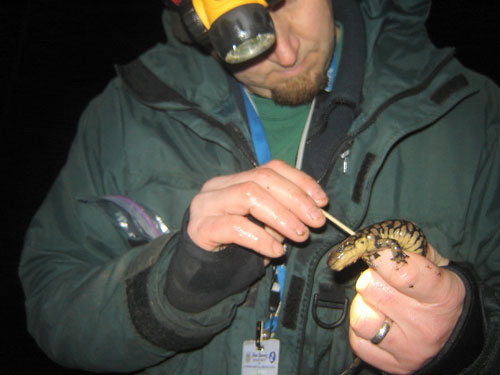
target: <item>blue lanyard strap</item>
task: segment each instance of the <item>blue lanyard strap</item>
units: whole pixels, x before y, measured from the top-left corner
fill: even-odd
[[[285,280],[285,276],[286,268],[284,264],[282,264],[275,267],[274,274],[271,291],[271,295],[269,304],[270,312],[270,319],[265,323],[264,327],[266,332],[273,334],[276,330],[277,322],[279,311],[280,304],[283,299],[283,291]],[[273,295],[279,293],[279,300],[276,306],[272,303]]]
[[[248,119],[252,141],[259,166],[271,160],[271,154],[264,128],[259,116],[244,87],[240,83],[240,88],[242,92]],[[275,277],[273,277],[273,284],[271,293],[275,293],[279,292],[279,301],[281,301],[283,297],[283,291],[285,280],[285,265],[279,265],[275,267]],[[275,332],[277,323],[277,314],[273,313],[270,319],[265,324],[265,330],[268,332]]]
[[[259,116],[250,99],[244,87],[240,84],[240,88],[242,92],[246,111],[250,129],[252,140],[258,163],[260,165],[264,164],[271,160],[271,155],[264,128],[261,121]]]
[[[330,64],[329,68],[327,71],[328,82],[325,91],[330,93],[333,89],[333,85],[335,77],[336,72],[335,69],[337,53],[337,49],[335,48],[333,57]]]
[[[251,100],[244,87],[240,83],[240,88],[242,92],[252,140],[258,163],[260,165],[264,164],[271,160],[271,154],[263,125],[257,112]],[[283,293],[285,281],[286,267],[283,263],[275,267],[272,285],[271,295],[279,293],[279,300],[276,307],[270,302],[270,319],[265,323],[264,328],[268,334],[273,334],[276,330],[280,304],[283,299]],[[333,87],[333,83],[335,76],[335,57],[335,52],[327,73],[329,81],[326,91],[331,91]]]

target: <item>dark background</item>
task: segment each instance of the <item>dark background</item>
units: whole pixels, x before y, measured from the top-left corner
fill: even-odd
[[[128,62],[154,44],[164,39],[160,16],[162,7],[160,0],[82,0],[76,1],[50,0],[3,0],[0,5],[0,134],[2,158],[2,185],[7,186],[3,194],[3,218],[1,222],[3,243],[0,265],[1,328],[0,369],[5,374],[83,374],[77,371],[64,369],[52,363],[37,347],[26,331],[22,292],[17,276],[17,267],[24,233],[31,217],[41,202],[64,162],[71,141],[75,133],[78,117],[90,99],[100,92],[114,74],[114,65]],[[500,7],[499,1],[434,0],[428,26],[431,37],[438,46],[455,46],[457,56],[464,65],[488,75],[500,83]]]

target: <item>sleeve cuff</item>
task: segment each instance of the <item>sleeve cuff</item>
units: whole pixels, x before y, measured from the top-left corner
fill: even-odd
[[[183,220],[181,236],[167,272],[165,290],[165,294],[169,302],[179,310],[191,313],[197,313],[208,309],[229,296],[242,292],[265,273],[265,269],[262,256],[252,251],[233,244],[218,252],[212,252],[206,251],[196,245],[187,234],[187,224],[189,220],[189,208]]]

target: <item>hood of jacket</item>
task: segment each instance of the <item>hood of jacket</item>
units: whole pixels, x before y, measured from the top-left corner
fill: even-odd
[[[453,57],[453,49],[436,49],[429,41],[425,25],[430,8],[430,0],[333,0],[334,9],[353,8],[349,5],[359,5],[364,24],[366,54],[364,68],[356,71],[363,73],[360,108],[356,110],[356,117],[348,132],[348,136],[327,159],[335,161],[341,153],[348,149],[358,134],[367,130],[374,122],[384,123],[384,137],[379,136],[372,146],[379,147],[381,142],[386,150],[395,142],[409,133],[428,125],[441,116],[460,100],[474,91],[473,86],[462,91],[464,81],[452,81],[463,69]],[[180,43],[173,34],[166,10],[162,16],[168,42],[159,44],[141,56],[134,64],[139,64],[143,74],[135,75],[135,82],[123,74],[127,66],[117,68],[123,82],[141,102],[157,109],[169,111],[169,115],[184,123],[201,136],[219,143],[224,138],[219,130],[224,128],[226,132],[235,130],[233,137],[249,140],[249,132],[237,82],[216,59],[193,46]],[[342,76],[343,57],[341,53],[338,77]],[[329,115],[328,111],[316,118],[323,122]],[[433,94],[444,93],[437,101],[433,99]],[[206,126],[206,120],[214,122],[217,126]],[[327,175],[331,166],[321,166]],[[253,153],[245,146],[248,154]]]
[[[357,1],[360,5],[365,24],[367,61],[364,88],[364,97],[369,96],[373,93],[377,92],[377,99],[370,102],[371,106],[376,107],[391,95],[422,80],[432,71],[447,52],[442,50],[423,48],[428,42],[425,26],[425,22],[430,9],[430,0],[332,0],[336,1]],[[169,24],[168,10],[163,12],[163,22],[168,42],[159,44],[141,56],[140,60],[157,78],[168,86],[187,102],[182,103],[177,100],[150,100],[148,104],[166,109],[183,109],[188,102],[202,108],[209,113],[226,113],[228,108],[235,105],[235,99],[229,88],[228,81],[233,80],[221,64],[208,54],[204,53],[194,46],[183,44],[176,39]],[[379,90],[382,85],[385,90]],[[369,112],[371,108],[364,108]]]
[[[431,45],[425,24],[430,10],[431,0],[359,0],[360,6],[364,18],[366,31],[367,60],[365,73],[364,92],[364,97],[371,97],[370,106],[363,109],[368,114],[391,96],[408,88],[416,86],[425,81],[445,58],[454,52],[449,49],[430,48]]]
[[[157,45],[140,57],[140,61],[161,81],[177,94],[184,101],[176,100],[167,100],[160,96],[150,101],[149,105],[159,106],[165,109],[181,109],[188,104],[208,109],[212,112],[219,110],[219,106],[224,108],[234,103],[228,89],[228,81],[235,81],[218,61],[209,54],[205,53],[195,46],[182,43],[174,36],[169,20],[168,12],[166,9],[161,16],[166,34],[167,42]]]

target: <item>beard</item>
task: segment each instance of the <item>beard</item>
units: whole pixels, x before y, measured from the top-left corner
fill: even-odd
[[[308,72],[304,72],[296,77],[293,77],[280,84],[271,90],[272,100],[279,105],[286,106],[296,106],[311,102],[318,93],[326,87],[328,80],[326,73],[314,70]]]

